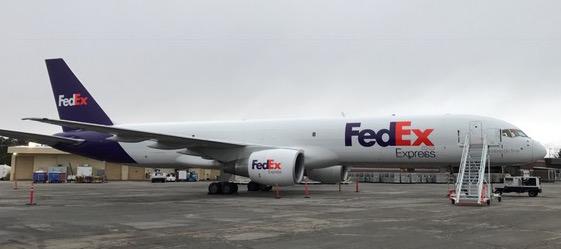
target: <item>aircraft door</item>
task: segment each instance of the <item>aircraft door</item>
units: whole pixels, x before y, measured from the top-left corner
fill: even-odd
[[[485,136],[487,140],[488,145],[491,146],[496,146],[500,145],[501,140],[501,136],[500,129],[492,128],[485,130]]]
[[[470,126],[469,130],[470,134],[470,143],[473,144],[480,144],[484,141],[482,141],[483,136],[482,127],[482,122],[480,121],[470,121]]]

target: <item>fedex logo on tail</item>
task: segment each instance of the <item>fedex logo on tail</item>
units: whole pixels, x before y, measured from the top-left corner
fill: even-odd
[[[88,97],[81,96],[81,94],[79,93],[75,93],[70,97],[68,97],[68,98],[63,95],[58,95],[58,106],[60,107],[65,106],[63,107],[72,106],[83,106],[88,105]]]
[[[345,146],[352,146],[353,137],[357,137],[358,142],[361,146],[368,147],[374,146],[377,143],[380,147],[395,146],[419,146],[423,145],[430,146],[434,146],[429,137],[434,129],[427,129],[423,130],[419,129],[411,129],[411,121],[399,121],[397,122],[390,122],[390,126],[389,129],[379,129],[377,132],[371,129],[360,129],[362,123],[347,123],[345,129]]]
[[[260,162],[257,160],[253,160],[252,163],[252,169],[265,170],[270,170],[268,171],[275,170],[281,170],[282,168],[282,166],[280,162],[275,162],[275,160],[271,159],[269,159],[264,162]]]

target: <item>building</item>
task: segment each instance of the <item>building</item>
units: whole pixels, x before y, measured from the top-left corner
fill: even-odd
[[[104,175],[108,181],[121,180],[121,181],[132,180],[140,181],[145,180],[149,180],[149,175],[154,169],[150,168],[136,167],[95,160],[77,155],[61,151],[48,146],[36,145],[31,144],[27,146],[16,146],[8,148],[8,153],[12,153],[12,166],[10,180],[31,180],[33,172],[41,170],[46,171],[51,167],[60,166],[67,167],[67,174],[71,175],[77,173],[77,166],[91,166],[95,175]],[[200,180],[215,180],[219,178],[220,174],[220,170],[204,169],[191,169],[197,172]]]
[[[545,164],[547,167],[561,169],[561,158],[546,158],[545,160]]]

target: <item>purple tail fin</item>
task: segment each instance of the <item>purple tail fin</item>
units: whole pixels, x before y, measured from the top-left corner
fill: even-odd
[[[80,82],[70,69],[63,59],[47,59],[46,64],[52,88],[60,119],[99,124],[108,125],[114,125],[107,115],[97,103],[93,97]],[[74,129],[63,127],[63,131],[69,131]]]

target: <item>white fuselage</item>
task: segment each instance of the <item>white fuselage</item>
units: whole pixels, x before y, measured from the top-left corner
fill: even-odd
[[[441,115],[439,116],[395,116],[376,118],[341,118],[319,119],[265,120],[253,121],[166,123],[117,125],[117,127],[194,138],[198,138],[242,144],[259,145],[266,147],[299,149],[305,154],[305,168],[320,168],[335,165],[370,167],[398,166],[403,167],[441,167],[445,165],[456,165],[460,163],[463,142],[468,133],[473,137],[485,137],[491,146],[490,151],[491,163],[509,165],[530,163],[545,156],[545,149],[539,143],[524,135],[516,136],[514,131],[520,131],[515,126],[504,121],[488,117],[461,115]],[[155,165],[180,168],[185,167],[218,167],[222,164],[215,160],[207,160],[197,156],[181,154],[181,150],[161,150],[147,147],[153,141],[145,141],[138,143],[120,143],[127,153],[140,165]]]

